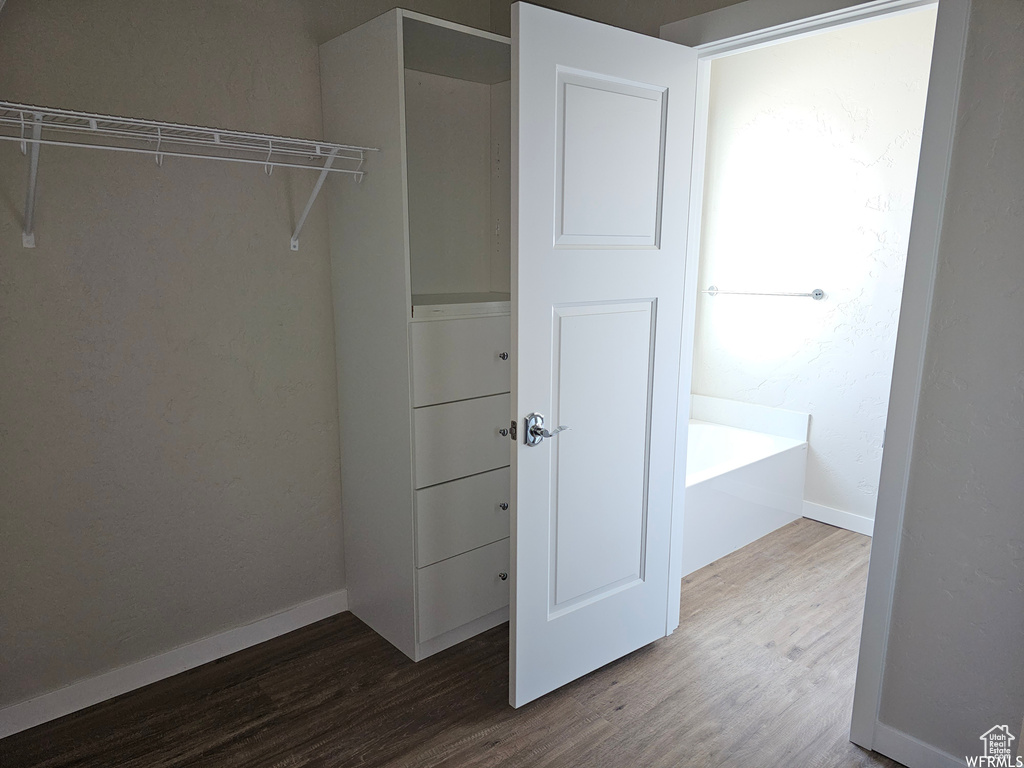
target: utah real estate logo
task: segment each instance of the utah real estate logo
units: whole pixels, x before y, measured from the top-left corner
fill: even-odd
[[[984,746],[982,755],[964,757],[968,766],[980,768],[1024,768],[1024,756],[1018,754],[1015,758],[1012,753],[1012,743],[1015,739],[1007,725],[999,725],[991,728],[979,737]]]

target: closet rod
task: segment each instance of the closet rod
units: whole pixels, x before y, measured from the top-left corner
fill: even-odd
[[[0,140],[20,142],[22,154],[29,155],[29,174],[23,231],[23,246],[34,247],[34,209],[39,147],[45,145],[95,149],[153,155],[158,165],[162,165],[164,156],[217,160],[262,166],[268,175],[277,167],[317,170],[320,176],[291,237],[291,249],[297,251],[299,233],[328,173],[348,174],[360,182],[365,174],[362,166],[367,152],[376,152],[376,148],[340,144],[329,142],[82,112],[0,101]]]

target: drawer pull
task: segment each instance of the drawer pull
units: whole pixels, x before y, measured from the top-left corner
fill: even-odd
[[[509,356],[509,352],[502,352],[497,356],[502,360],[508,360]]]
[[[509,429],[507,428],[503,428],[499,429],[499,434],[503,437],[507,437],[509,434]]]
[[[508,576],[508,572],[499,572],[498,574],[498,578],[503,581],[507,580]]]
[[[504,511],[508,510],[509,506],[509,504],[505,502],[503,502],[499,504],[499,508],[503,511]]]

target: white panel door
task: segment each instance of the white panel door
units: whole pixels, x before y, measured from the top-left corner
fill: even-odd
[[[681,335],[685,239],[696,81],[696,53],[691,49],[517,2],[513,7],[513,248],[512,327],[518,363],[511,395],[520,433],[512,464],[513,503],[510,702],[517,707],[667,634],[678,622],[677,590],[669,590],[672,491]],[[546,430],[565,424],[569,429],[530,446],[524,418],[536,411],[544,416]]]

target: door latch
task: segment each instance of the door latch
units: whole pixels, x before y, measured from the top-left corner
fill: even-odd
[[[551,438],[557,436],[558,433],[569,429],[568,426],[561,425],[551,431],[544,428],[545,417],[541,414],[537,413],[532,413],[524,419],[524,427],[525,431],[524,438],[525,444],[529,446],[536,446],[540,444],[544,438]]]

